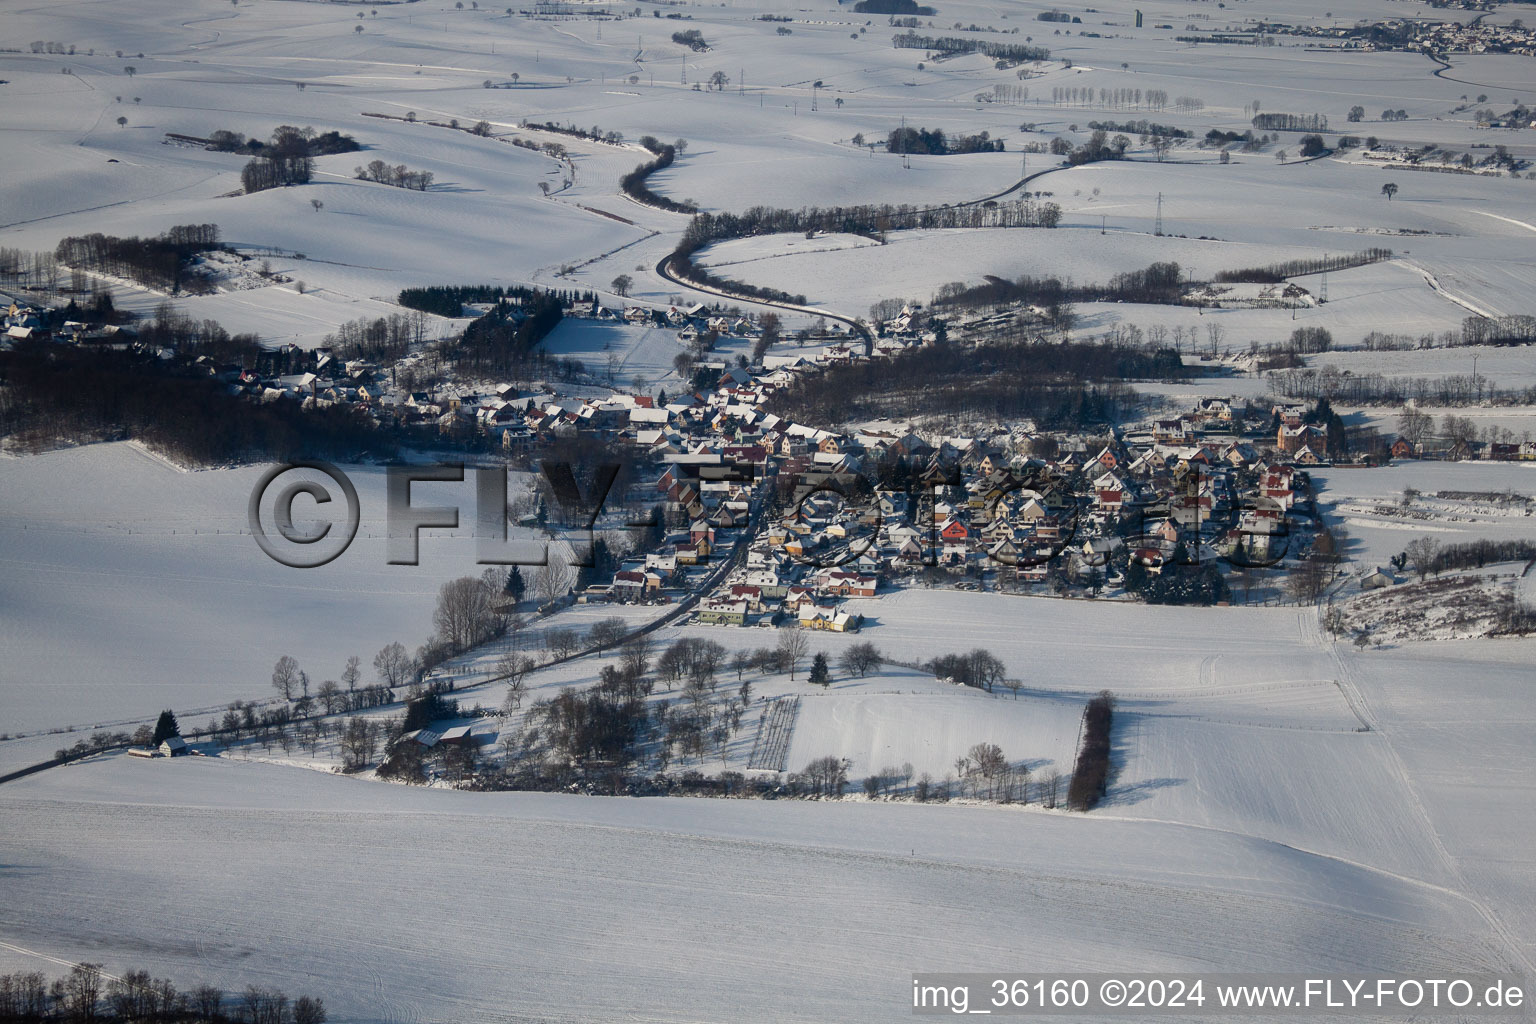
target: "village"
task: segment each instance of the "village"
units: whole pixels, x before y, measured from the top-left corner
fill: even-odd
[[[1278,33],[1341,40],[1343,48],[1363,50],[1408,50],[1440,55],[1454,53],[1484,54],[1489,53],[1529,55],[1536,54],[1536,29],[1528,28],[1518,19],[1504,25],[1488,23],[1480,17],[1467,22],[1429,20],[1420,18],[1395,18],[1383,21],[1329,26],[1262,23],[1256,28],[1259,33]],[[1474,9],[1472,4],[1459,2],[1436,5]],[[1474,8],[1487,11],[1481,4]]]
[[[735,627],[791,625],[838,632],[859,630],[880,595],[909,586],[1078,597],[1146,597],[1144,582],[1174,565],[1213,568],[1220,580],[1187,600],[1228,604],[1246,573],[1293,568],[1310,558],[1319,526],[1307,470],[1331,464],[1327,426],[1308,405],[1206,397],[1176,416],[1117,426],[1097,436],[1033,430],[1030,423],[1003,425],[986,436],[956,437],[880,424],[842,431],[787,420],[766,410],[776,392],[829,365],[889,356],[907,347],[938,344],[946,325],[909,306],[874,324],[868,346],[838,325],[820,324],[815,347],[732,364],[708,351],[716,337],[756,338],[762,331],[756,318],[703,305],[612,308],[585,296],[564,308],[565,317],[602,324],[637,324],[674,330],[690,376],[672,396],[575,381],[399,386],[397,368],[335,357],[330,349],[274,348],[254,367],[196,362],[250,402],[297,402],[302,408],[357,407],[374,423],[534,468],[557,445],[583,441],[634,467],[625,494],[611,497],[601,521],[625,537],[608,575],[578,574],[561,602],[693,603],[692,622]],[[61,319],[57,311],[11,302],[4,321],[6,344],[39,338],[101,351],[143,349],[132,328]],[[1536,460],[1536,444],[1470,444],[1441,453],[1398,437],[1390,456]],[[1013,317],[1006,313],[959,322],[953,335],[962,343]],[[664,520],[643,534],[625,522],[638,509]],[[523,507],[521,525],[542,527],[548,518],[541,508]]]

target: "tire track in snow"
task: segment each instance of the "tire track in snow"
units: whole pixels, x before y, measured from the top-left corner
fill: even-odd
[[[1440,887],[1466,901],[1484,920],[1492,931],[1504,944],[1513,964],[1529,975],[1536,974],[1532,961],[1526,956],[1523,943],[1493,911],[1466,879],[1459,861],[1444,844],[1426,805],[1421,798],[1403,761],[1393,745],[1390,730],[1383,729],[1354,677],[1353,670],[1335,642],[1326,641],[1319,629],[1316,633],[1317,641],[1326,645],[1339,670],[1339,687],[1353,707],[1357,707],[1368,728],[1380,737],[1392,772],[1398,779],[1412,809],[1422,821],[1425,835],[1457,884],[1456,888]]]
[[[1432,272],[1408,260],[1399,258],[1391,261],[1399,264],[1422,275],[1429,287],[1442,297],[1468,310],[1478,316],[1492,318],[1500,317],[1501,313],[1480,307],[1450,292],[1443,287]]]

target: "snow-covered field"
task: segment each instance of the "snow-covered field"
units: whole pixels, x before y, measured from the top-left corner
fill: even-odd
[[[865,632],[812,638],[831,657],[864,640],[905,663],[986,647],[1023,686],[1018,694],[957,689],[900,664],[823,689],[781,675],[751,676],[755,699],[801,698],[787,767],[828,754],[850,758],[854,783],[888,765],[943,777],[973,743],[994,742],[1037,774],[1070,769],[1083,701],[1106,687],[1119,698],[1109,799],[1092,814],[958,804],[593,798],[404,788],[274,763],[254,749],[170,762],[109,755],[0,786],[0,971],[85,959],[238,989],[251,983],[322,995],[337,1021],[888,1020],[907,1015],[912,970],[1521,970],[1536,961],[1536,763],[1530,639],[1439,641],[1354,651],[1326,640],[1315,608],[1182,609],[910,589],[864,604]],[[1331,131],[1475,153],[1496,143],[1533,158],[1529,133],[1479,130],[1463,92],[1503,109],[1536,99],[1529,59],[1458,55],[1447,72],[1415,53],[1317,52],[1284,35],[1274,47],[1187,46],[1174,35],[1243,26],[1244,12],[1149,6],[1145,31],[1131,28],[1132,0],[1109,0],[1062,33],[1033,17],[1050,5],[944,2],[932,32],[974,23],[1054,50],[1027,80],[989,60],[892,48],[890,25],[831,3],[669,7],[618,20],[514,17],[496,5],[63,0],[5,7],[0,80],[0,247],[44,251],[72,233],[156,234],[175,224],[217,222],[227,242],[292,281],[174,300],[189,316],[311,347],[344,320],[388,315],[402,286],[480,282],[608,291],[622,273],[643,303],[700,298],[654,272],[688,222],[620,194],[616,180],[648,157],[641,136],[689,142],[652,188],[707,208],[977,201],[1059,161],[1019,149],[1058,136],[1081,143],[1095,119],[1243,130],[1254,109],[1326,114]],[[460,504],[459,536],[423,536],[419,568],[386,564],[382,469],[349,467],[361,498],[361,531],[346,555],[320,570],[286,569],[261,554],[246,528],[246,502],[263,466],[187,473],[130,444],[0,459],[0,734],[0,771],[41,760],[79,736],[45,730],[138,722],[168,705],[193,724],[234,699],[266,698],[276,657],[291,653],[317,684],[390,642],[424,641],[439,585],[474,565],[471,484],[418,486],[415,502]],[[1282,340],[1297,326],[1327,327],[1344,346],[1370,331],[1449,331],[1472,313],[1532,313],[1536,181],[1368,166],[1357,157],[1297,163],[1298,132],[1220,165],[1214,151],[1184,144],[1159,163],[1132,131],[1131,160],[1054,170],[1029,184],[1064,208],[1059,230],[896,232],[883,247],[856,236],[741,239],[705,254],[724,276],[805,293],[813,304],[856,317],[884,297],[927,299],[946,282],[1045,273],[1093,281],[1168,259],[1196,274],[1382,245],[1394,260],[1328,276],[1328,303],[1287,311],[1096,305],[1079,308],[1081,334],[1123,323],[1224,327],[1226,349]],[[1351,568],[1381,565],[1415,536],[1530,538],[1531,518],[1508,507],[1432,496],[1441,491],[1536,491],[1531,466],[1402,462],[1387,469],[1316,471],[1325,516],[1349,528]],[[320,158],[313,184],[240,196],[241,157],[165,141],[225,129],[265,138],[280,123],[354,134],[364,151]],[[546,345],[615,380],[674,389],[672,331],[569,322]],[[1472,369],[1507,389],[1533,383],[1524,349],[1314,356],[1355,372],[1430,376]],[[902,124],[1002,138],[1005,152],[903,160],[851,140],[878,140]],[[1384,0],[1278,1],[1263,17],[1301,23],[1474,14]],[[1202,101],[1193,113],[1053,100],[1062,88],[1161,90]],[[450,664],[469,701],[499,706],[503,684],[482,684],[505,644]],[[605,659],[588,657],[529,676],[530,700],[594,681]],[[427,193],[355,180],[352,169],[376,158],[436,175]],[[775,645],[773,631],[684,625],[658,631],[743,649]],[[1266,394],[1259,377],[1145,388],[1162,395]],[[1520,432],[1536,428],[1528,409],[1447,410]],[[654,613],[583,605],[558,614],[560,626]],[[620,133],[617,145],[522,127],[526,120]],[[151,312],[166,296],[119,287],[122,306]],[[1341,410],[1392,432],[1395,409]],[[979,99],[1001,85],[1030,89],[1025,103]],[[710,49],[694,53],[669,37],[698,28]],[[752,717],[725,762],[744,766]],[[510,142],[565,145],[567,162]],[[1408,121],[1375,121],[1384,106],[1407,109]]]
[[[8,870],[0,879],[7,942],[235,987],[250,982],[321,994],[338,1021],[889,1020],[906,1014],[912,970],[973,969],[1000,962],[1033,970],[1306,969],[1323,962],[1337,969],[1423,971],[1500,968],[1505,959],[1472,906],[1441,888],[1241,835],[1182,825],[973,808],[460,794],[367,784],[285,768],[196,759],[173,763],[110,758],[11,784],[0,796],[8,826],[0,843]],[[169,896],[191,928],[167,932],[159,919]],[[0,947],[0,966],[30,967],[36,960]]]
[[[380,467],[346,467],[358,490],[361,519],[356,540],[338,560],[317,569],[291,569],[266,557],[247,527],[247,501],[266,467],[184,472],[130,444],[108,444],[0,462],[0,607],[0,643],[6,652],[0,670],[0,732],[26,732],[66,725],[90,727],[151,716],[165,705],[190,711],[221,707],[234,699],[271,698],[271,666],[285,652],[297,658],[315,684],[339,677],[348,655],[359,655],[370,679],[373,654],[396,640],[413,649],[430,635],[438,587],[455,576],[479,574],[472,535],[474,484],[421,484],[413,487],[413,504],[456,503],[465,508],[457,534],[423,530],[419,566],[387,565],[384,470]],[[302,499],[294,508],[301,525],[307,516]]]

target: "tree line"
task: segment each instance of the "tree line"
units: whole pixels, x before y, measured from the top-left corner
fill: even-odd
[[[893,46],[897,48],[920,49],[935,51],[947,55],[970,53],[980,53],[991,58],[1019,62],[1044,61],[1050,59],[1050,52],[1047,48],[1028,44],[1004,43],[983,39],[948,36],[925,36],[911,31],[893,36]]]
[[[908,348],[890,358],[864,360],[798,376],[790,387],[775,393],[769,401],[770,410],[798,422],[837,423],[865,417],[968,413],[1003,418],[1033,417],[1042,429],[1075,429],[1112,422],[1135,406],[1137,394],[1119,381],[1123,378],[1165,377],[1178,363],[1171,350],[1164,356],[1109,343],[1036,344],[1020,340],[1003,340],[957,350],[943,344]]]
[[[890,130],[886,143],[887,152],[895,154],[932,155],[955,155],[979,152],[1002,152],[1004,147],[1003,139],[992,140],[986,130],[974,135],[947,136],[943,129],[933,129],[905,127]]]
[[[1111,766],[1110,745],[1114,699],[1106,689],[1089,701],[1083,713],[1082,747],[1079,752],[1067,793],[1068,806],[1075,810],[1086,811],[1097,805],[1106,793]]]
[[[398,303],[409,308],[448,318],[457,318],[463,316],[463,305],[471,303],[488,303],[507,299],[521,304],[544,293],[540,290],[521,286],[484,285],[443,285],[405,288],[400,291],[397,298]],[[595,293],[555,291],[551,293],[567,304],[582,301],[590,302],[595,299]]]
[[[1300,258],[1259,267],[1243,268],[1216,272],[1213,280],[1218,283],[1282,283],[1289,277],[1338,271],[1364,266],[1391,259],[1394,255],[1391,249],[1371,248],[1356,253],[1314,258]]]
[[[1390,376],[1374,373],[1357,374],[1329,364],[1319,368],[1302,368],[1273,371],[1269,378],[1271,391],[1288,398],[1307,399],[1325,398],[1350,405],[1400,405],[1406,403],[1459,407],[1487,401],[1508,405],[1536,403],[1536,388],[1500,389],[1484,375],[1458,374],[1439,376]]]
[[[412,345],[419,345],[425,337],[425,318],[419,310],[406,314],[392,314],[387,317],[361,318],[341,324],[336,331],[325,336],[323,345],[331,349],[336,358],[347,361],[360,359],[384,363],[392,363],[404,357]]]
[[[692,282],[762,298],[804,306],[806,296],[719,279],[691,261],[694,253],[708,245],[724,240],[767,234],[795,232],[836,232],[858,234],[883,240],[884,234],[897,229],[1056,227],[1062,214],[1059,205],[1022,200],[1015,202],[954,207],[918,207],[905,204],[897,205],[786,209],[758,206],[741,213],[697,213],[669,258],[674,272]]]
[[[1107,284],[1072,285],[1054,277],[1035,277],[1023,275],[1013,281],[988,274],[982,283],[975,285],[953,282],[940,287],[933,300],[934,307],[975,308],[1023,303],[1043,309],[1052,325],[1062,329],[1072,326],[1068,303],[1110,301],[1155,304],[1185,304],[1183,293],[1188,283],[1178,262],[1167,261],[1115,275]],[[1166,369],[1177,374],[1177,364],[1170,363]]]
[[[275,129],[269,140],[265,142],[254,137],[243,137],[239,134],[228,130],[214,130],[206,140],[208,150],[251,155],[262,155],[273,149],[287,154],[296,151],[310,157],[358,151],[363,147],[352,137],[333,130],[317,134],[313,128],[284,125]]]
[[[646,184],[646,179],[652,174],[671,166],[678,154],[677,144],[662,144],[649,135],[639,141],[654,154],[654,159],[640,164],[620,179],[621,189],[633,199],[640,203],[676,213],[694,214],[699,208],[691,204],[674,200],[652,191]]]
[[[936,12],[934,8],[917,4],[914,0],[859,0],[854,6],[855,12],[920,17],[932,17]]]
[[[1421,580],[1447,572],[1484,567],[1491,564],[1513,561],[1527,562],[1536,557],[1536,543],[1522,540],[1509,540],[1501,541],[1482,539],[1463,543],[1444,545],[1432,537],[1423,537],[1409,543],[1403,552],[1391,559],[1392,565],[1401,572],[1411,563]]]
[[[145,970],[129,970],[118,978],[107,978],[98,963],[78,963],[67,974],[51,981],[41,972],[0,973],[0,1021],[4,1024],[153,1024],[326,1024],[327,1014],[322,999],[305,995],[292,999],[279,990],[248,985],[241,993],[227,993],[217,986],[203,985],[183,991],[171,979],[153,977]]]
[[[1327,117],[1318,113],[1313,113],[1304,115],[1298,114],[1272,112],[1256,114],[1251,121],[1252,127],[1264,130],[1274,130],[1308,132],[1328,131]]]
[[[189,363],[170,362],[130,352],[88,352],[36,342],[17,345],[10,353],[0,353],[0,376],[11,386],[0,408],[0,432],[32,444],[131,439],[143,440],[175,458],[198,465],[313,458],[344,460],[366,450],[380,452],[381,439],[370,423],[352,409],[337,407],[304,411],[296,401],[256,403],[230,393],[225,383],[194,373]]]
[[[356,167],[354,174],[355,178],[417,191],[426,191],[431,185],[434,179],[433,173],[428,171],[412,171],[405,165],[391,165],[382,160],[375,159],[366,166]]]
[[[126,278],[146,287],[174,293],[190,282],[186,273],[188,261],[196,254],[218,248],[220,244],[219,227],[214,224],[177,225],[158,236],[151,238],[109,236],[101,233],[65,237],[58,243],[54,255],[59,262],[81,269]]]

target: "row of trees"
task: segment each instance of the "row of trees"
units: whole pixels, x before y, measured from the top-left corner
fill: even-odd
[[[354,174],[356,179],[372,181],[392,186],[421,191],[426,191],[431,185],[434,179],[433,173],[428,171],[412,171],[405,165],[391,165],[382,160],[375,159],[366,166],[356,167]]]
[[[1054,277],[1035,277],[1023,275],[1013,281],[987,274],[983,283],[974,285],[954,281],[941,287],[934,296],[933,305],[973,308],[1023,303],[1042,309],[1055,327],[1070,326],[1061,322],[1071,318],[1067,303],[1112,301],[1157,304],[1185,304],[1184,289],[1193,282],[1185,280],[1183,269],[1177,262],[1167,261],[1115,275],[1108,283],[1073,284]],[[1177,372],[1171,364],[1167,369]]]
[[[721,280],[691,261],[693,254],[707,245],[729,239],[776,233],[840,232],[865,235],[882,241],[888,231],[913,229],[1054,227],[1060,222],[1061,210],[1056,203],[1036,203],[1027,199],[1013,202],[964,206],[924,207],[901,205],[787,209],[753,207],[742,214],[702,212],[695,216],[669,259],[675,273],[696,283],[764,299],[803,305],[807,298],[774,289]]]
[[[929,661],[925,667],[938,679],[995,692],[995,687],[1000,684],[1009,685],[1006,675],[1006,667],[1003,662],[989,651],[977,648],[967,653],[941,655]],[[1012,687],[1016,691],[1019,684],[1014,680]]]
[[[860,417],[893,416],[903,418],[926,415],[970,413],[1002,418],[1033,417],[1043,430],[1076,429],[1107,423],[1135,407],[1138,395],[1120,379],[1179,376],[1178,359],[1170,350],[1166,358],[1139,348],[1094,342],[1051,344],[1006,339],[969,348],[964,359],[956,359],[944,344],[909,348],[888,359],[868,360],[831,367],[817,374],[803,374],[769,401],[772,411],[800,422],[841,422]]]
[[[404,357],[413,345],[419,345],[425,340],[426,318],[420,311],[405,314],[395,313],[386,317],[362,318],[341,324],[333,333],[326,335],[322,344],[332,349],[335,356],[343,361],[366,360],[390,364]]]
[[[404,288],[398,294],[396,302],[411,309],[451,318],[462,317],[464,305],[470,303],[490,303],[505,300],[515,305],[527,304],[542,295],[551,294],[565,305],[596,300],[595,293],[559,290],[549,291],[521,286],[486,285],[441,285]]]
[[[358,151],[362,148],[355,138],[332,130],[318,134],[313,128],[282,125],[274,130],[268,142],[226,130],[216,130],[207,137],[207,148],[212,151],[258,155],[273,153],[282,158],[297,156],[316,156]]]
[[[1270,388],[1277,394],[1296,399],[1327,398],[1335,402],[1354,405],[1401,405],[1407,403],[1460,407],[1490,400],[1512,404],[1528,404],[1536,399],[1536,388],[1499,390],[1493,381],[1483,375],[1455,374],[1433,377],[1388,376],[1383,374],[1356,374],[1330,364],[1319,368],[1303,368],[1275,371],[1269,378]]]
[[[1491,564],[1513,561],[1527,562],[1536,557],[1536,543],[1522,540],[1495,541],[1482,539],[1463,543],[1442,545],[1436,538],[1425,536],[1408,543],[1403,552],[1391,560],[1394,567],[1401,571],[1411,564],[1421,581],[1432,575],[1473,568],[1480,569]]]
[[[921,35],[915,32],[907,32],[893,36],[893,47],[935,51],[948,55],[968,53],[980,53],[993,59],[1020,62],[1043,61],[1050,59],[1050,52],[1047,48],[1030,44],[1004,43],[988,39],[947,36],[938,37]]]
[[[50,980],[41,972],[0,973],[0,1022],[7,1024],[41,1024],[54,1021],[63,1024],[279,1024],[324,1024],[328,1017],[322,1000],[306,995],[293,1000],[279,990],[250,986],[238,994],[229,994],[216,986],[204,985],[188,990],[179,989],[171,979],[153,977],[145,970],[130,970],[117,978],[107,978],[99,963],[78,963],[65,976]]]
[[[1055,227],[1061,217],[1058,204],[1022,200],[989,206],[981,204],[963,207],[920,207],[907,204],[893,205],[787,209],[758,206],[741,213],[699,213],[690,223],[673,257],[687,256],[706,245],[723,240],[778,233],[833,232],[870,235],[896,230],[959,228],[1028,227]]]
[[[677,201],[654,192],[647,186],[646,181],[650,175],[671,166],[686,144],[681,138],[672,144],[662,144],[649,135],[639,141],[654,154],[654,159],[640,164],[620,179],[621,190],[638,202],[674,213],[694,214],[699,209],[691,203]]]
[[[1114,697],[1106,690],[1090,700],[1083,713],[1082,746],[1077,758],[1067,793],[1068,806],[1075,810],[1086,811],[1096,806],[1106,792],[1111,768],[1110,750]]]
[[[313,178],[314,160],[305,154],[285,156],[267,152],[249,161],[242,169],[241,178],[243,190],[248,194],[279,187],[306,184]]]
[[[1275,113],[1259,113],[1253,117],[1251,123],[1253,127],[1263,130],[1273,130],[1307,132],[1328,131],[1327,117],[1318,113],[1307,114]]]
[[[1391,259],[1394,255],[1391,249],[1371,248],[1354,253],[1312,258],[1301,258],[1263,266],[1220,271],[1215,274],[1214,281],[1221,283],[1280,283],[1291,277],[1339,271],[1364,266]]]

